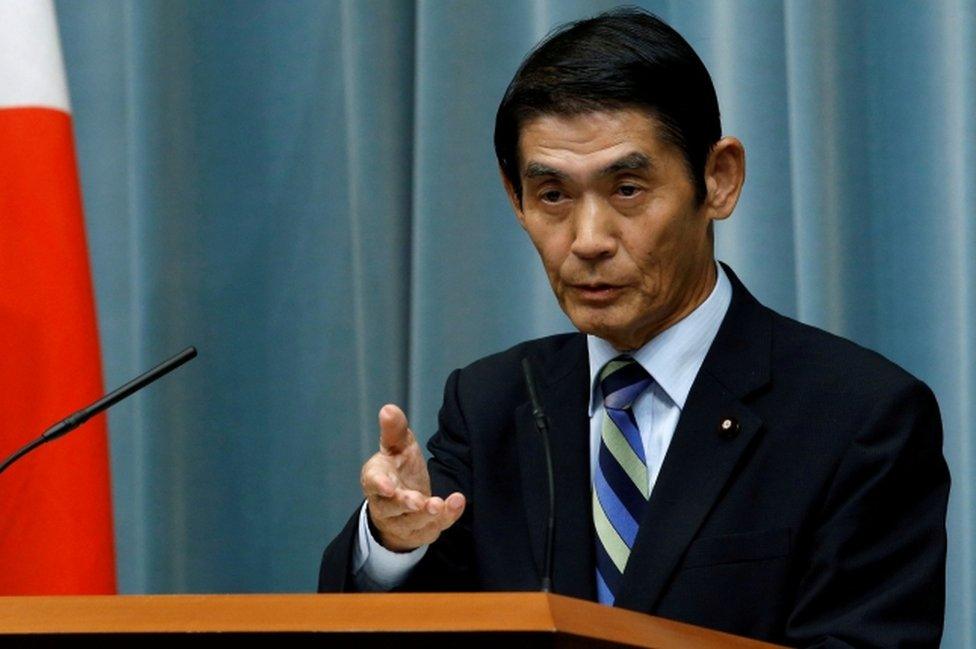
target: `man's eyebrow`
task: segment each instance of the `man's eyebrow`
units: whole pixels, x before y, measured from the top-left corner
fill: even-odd
[[[563,180],[567,179],[568,175],[564,172],[554,168],[550,167],[535,161],[527,163],[524,173],[526,178],[535,178],[547,176]]]
[[[621,171],[627,171],[646,170],[652,168],[653,164],[650,157],[640,152],[633,152],[615,161],[600,171],[598,175],[603,176],[612,175]],[[525,167],[524,176],[529,179],[543,177],[551,177],[566,181],[569,176],[565,172],[535,161],[531,161]]]
[[[612,175],[621,171],[626,171],[647,170],[652,168],[653,164],[649,156],[639,152],[634,152],[619,159],[601,170],[600,175],[603,176]]]

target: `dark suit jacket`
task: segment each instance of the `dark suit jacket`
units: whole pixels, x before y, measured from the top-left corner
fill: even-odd
[[[646,510],[615,605],[738,634],[794,645],[849,646],[938,646],[944,612],[945,524],[949,478],[943,455],[940,417],[933,393],[922,383],[877,354],[845,340],[778,315],[759,304],[729,270],[733,288],[732,303],[689,395]],[[595,600],[587,405],[589,385],[585,336],[568,334],[527,342],[452,373],[447,382],[438,431],[428,444],[433,491],[443,496],[458,489],[469,498],[463,518],[436,542],[410,576],[403,590],[534,590],[539,588],[548,502],[542,444],[534,425],[520,366],[523,356],[531,360],[550,425],[556,489],[553,590],[571,596]],[[350,557],[357,530],[356,515],[324,553],[318,586],[323,591],[351,590]],[[729,432],[719,430],[726,417],[737,422]]]

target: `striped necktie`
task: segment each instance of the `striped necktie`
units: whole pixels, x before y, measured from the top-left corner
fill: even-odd
[[[652,383],[651,377],[632,357],[620,356],[606,363],[599,376],[604,406],[601,441],[594,478],[593,499],[593,515],[596,532],[597,592],[600,603],[612,605],[636,536],[639,524],[649,496],[649,481],[645,455],[640,433],[631,405]]]

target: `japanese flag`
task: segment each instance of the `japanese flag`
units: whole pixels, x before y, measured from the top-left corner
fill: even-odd
[[[0,456],[6,457],[60,419],[99,397],[103,391],[94,303],[73,140],[70,108],[54,9],[49,0],[0,0]],[[0,594],[114,593],[115,579],[106,422],[101,415],[64,438],[42,446],[0,475]]]

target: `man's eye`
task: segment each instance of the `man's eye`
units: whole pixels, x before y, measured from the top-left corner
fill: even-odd
[[[620,195],[624,197],[632,197],[636,195],[640,190],[640,188],[634,185],[622,185],[618,187],[617,192]]]
[[[552,203],[556,203],[560,201],[563,197],[563,192],[556,190],[549,190],[542,193],[540,197],[543,202]]]

